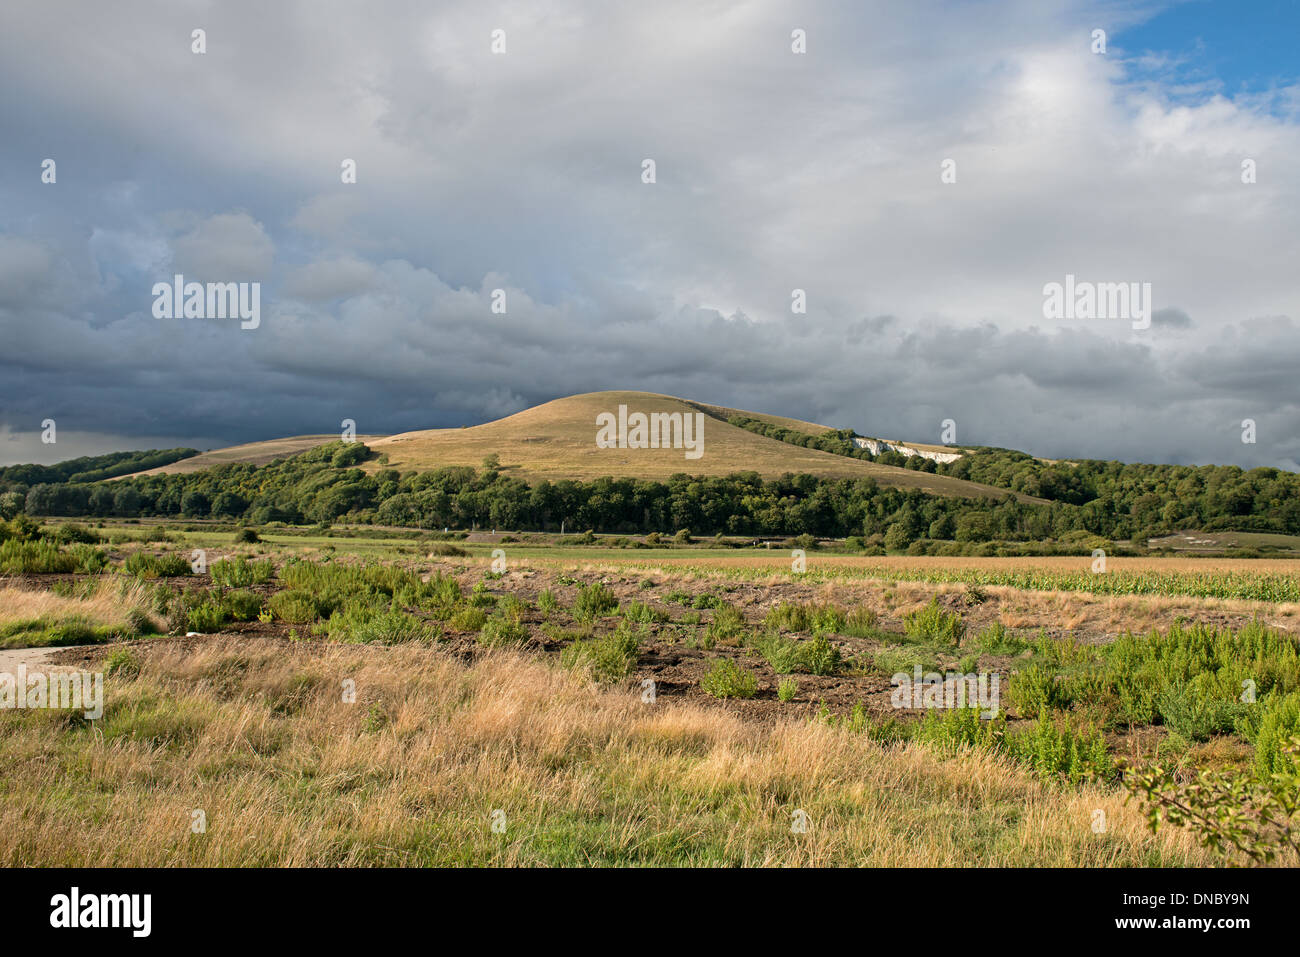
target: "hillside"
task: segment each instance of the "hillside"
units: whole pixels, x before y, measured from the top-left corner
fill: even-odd
[[[737,415],[812,434],[830,431],[828,427],[785,417],[755,413],[648,392],[614,391],[582,394],[558,399],[495,421],[470,427],[413,431],[390,436],[357,437],[386,458],[388,467],[403,471],[420,471],[449,466],[480,466],[489,455],[498,456],[503,473],[529,481],[569,479],[586,480],[607,476],[663,480],[676,473],[717,476],[753,470],[768,479],[787,473],[804,473],[827,478],[871,477],[885,487],[920,490],[945,496],[1001,498],[1008,491],[966,480],[879,464],[786,443],[730,425],[726,419]],[[616,414],[620,404],[632,412],[704,415],[704,441],[700,457],[688,458],[683,449],[597,448],[595,419],[599,413]],[[337,439],[333,434],[299,436],[249,443],[204,453],[134,475],[187,474],[234,461],[262,465]],[[384,466],[371,462],[367,467],[372,471]],[[1021,501],[1042,501],[1021,495]]]
[[[164,466],[133,473],[120,478],[159,474],[186,474],[229,463],[238,462],[261,465],[302,452],[319,445],[338,440],[339,434],[297,436],[249,443],[201,453]],[[369,444],[383,436],[358,436],[359,440]]]
[[[958,479],[873,463],[783,443],[728,424],[726,415],[757,415],[653,393],[613,391],[582,394],[555,400],[489,423],[471,427],[408,432],[369,442],[374,451],[388,455],[388,466],[401,471],[455,465],[480,466],[487,455],[498,455],[503,471],[527,480],[588,479],[614,475],[663,480],[675,473],[718,476],[752,470],[767,478],[790,472],[834,478],[870,477],[886,487],[915,488],[941,495],[971,497],[1002,497],[1007,491]],[[703,455],[689,460],[681,449],[597,448],[596,417],[602,413],[616,413],[621,404],[630,412],[705,414]],[[826,428],[774,417],[763,417],[793,427]]]

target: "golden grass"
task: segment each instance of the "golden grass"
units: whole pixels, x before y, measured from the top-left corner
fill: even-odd
[[[163,466],[119,477],[126,478],[145,475],[164,474],[185,474],[234,462],[262,465],[340,439],[339,433],[295,436],[243,444],[222,449],[212,450]],[[378,435],[357,436],[358,440],[369,444],[385,437]]]
[[[1109,788],[1045,786],[1008,761],[975,751],[946,758],[919,747],[884,748],[849,730],[795,720],[761,728],[720,709],[640,701],[639,688],[603,690],[535,659],[511,653],[494,653],[468,666],[434,649],[304,645],[220,638],[202,645],[169,641],[134,647],[141,673],[107,679],[105,718],[93,729],[54,712],[0,714],[0,866],[539,864],[1201,866],[1212,861],[1182,830],[1149,834],[1136,810]],[[1095,808],[1106,811],[1108,830],[1095,835],[1089,825]],[[342,702],[342,680],[355,680],[357,703]],[[791,833],[796,809],[808,815],[808,833]],[[492,833],[493,811],[504,812],[505,833]],[[206,832],[191,831],[196,809],[206,814]]]
[[[958,479],[889,466],[787,444],[734,426],[712,414],[736,411],[701,405],[671,396],[642,392],[621,391],[589,393],[559,399],[489,423],[466,428],[407,432],[370,443],[375,451],[389,455],[387,466],[405,471],[456,465],[480,467],[485,457],[496,453],[508,474],[528,480],[591,479],[607,476],[664,480],[677,473],[717,476],[752,470],[769,479],[790,472],[837,478],[873,478],[885,486],[920,489],[942,495],[1000,498],[1010,492]],[[616,412],[621,403],[631,412],[706,413],[703,457],[688,461],[680,449],[600,449],[595,446],[597,413]]]
[[[43,620],[54,623],[78,619],[97,625],[126,626],[132,613],[146,612],[151,604],[147,586],[133,580],[114,578],[101,578],[93,581],[81,597],[65,597],[46,589],[26,587],[0,582],[0,627],[20,622]]]

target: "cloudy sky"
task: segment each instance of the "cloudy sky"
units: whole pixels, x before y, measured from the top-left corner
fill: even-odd
[[[133,448],[225,445],[282,435],[336,431],[350,417],[364,434],[478,423],[572,392],[638,388],[856,428],[862,434],[938,442],[942,419],[957,421],[957,441],[1020,448],[1042,455],[1295,468],[1300,460],[1300,72],[1295,4],[1283,2],[673,2],[163,2],[43,3],[0,7],[0,465]],[[192,282],[261,282],[261,323],[154,318],[152,287],[179,272]],[[1149,329],[1119,318],[1045,318],[1043,287],[1070,274],[1082,281],[1151,283],[1155,315]],[[40,443],[43,419],[57,421],[57,445]],[[793,289],[806,291],[807,313],[791,312]],[[1256,421],[1256,443],[1242,443],[1242,419]],[[505,290],[505,314],[491,311],[494,289]],[[193,30],[205,30],[206,53],[194,53]],[[356,183],[343,183],[343,161],[355,161]]]

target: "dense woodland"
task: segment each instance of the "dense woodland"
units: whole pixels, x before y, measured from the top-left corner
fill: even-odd
[[[676,532],[764,536],[875,536],[892,551],[922,539],[962,542],[1076,540],[1084,533],[1112,539],[1147,537],[1184,528],[1300,533],[1300,475],[1272,469],[1138,465],[1093,461],[1049,465],[1017,452],[981,448],[936,471],[1049,499],[1046,505],[1020,504],[1009,493],[1003,500],[947,498],[881,486],[871,479],[834,480],[799,474],[766,481],[753,472],[717,478],[676,475],[665,481],[610,479],[525,483],[489,459],[482,468],[451,467],[420,473],[359,467],[375,457],[364,444],[334,442],[268,465],[230,464],[188,474],[143,476],[109,482],[86,480],[84,476],[147,467],[190,450],[126,453],[52,466],[16,466],[0,470],[0,515],[217,518],[258,524],[355,522],[437,529],[481,527],[553,531],[561,529],[619,533]],[[807,439],[832,443],[840,434]],[[875,460],[888,463],[891,452]]]

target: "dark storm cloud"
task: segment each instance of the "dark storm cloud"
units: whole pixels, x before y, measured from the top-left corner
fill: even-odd
[[[1297,183],[1277,174],[1245,187],[1236,176],[1243,150],[1271,171],[1300,148],[1297,126],[1245,100],[1173,106],[1156,87],[1127,85],[1121,57],[1089,55],[1086,39],[1100,20],[1114,31],[1142,16],[1125,4],[1048,6],[1028,1],[998,5],[827,6],[791,13],[767,4],[546,5],[388,3],[380,16],[354,4],[21,6],[0,11],[0,82],[19,93],[0,104],[0,462],[147,444],[223,444],[287,434],[334,431],[349,417],[365,432],[471,424],[572,392],[633,387],[852,427],[867,434],[935,442],[944,418],[957,420],[959,441],[1019,447],[1047,455],[1295,465],[1297,314]],[[152,318],[152,286],[179,271],[194,281],[262,282],[261,326]],[[1153,283],[1153,322],[1044,320],[1042,286],[1065,277]],[[69,442],[54,455],[31,440],[42,418],[55,417]],[[809,54],[789,53],[792,27],[808,30]],[[1240,444],[1240,420],[1258,420],[1258,444]],[[58,159],[58,184],[39,182],[42,158]],[[488,33],[507,29],[508,54],[492,56]],[[208,30],[208,53],[189,52],[194,27]],[[939,182],[942,159],[956,159],[957,183]],[[642,159],[656,159],[658,183],[641,183]],[[357,184],[340,183],[342,160],[357,161]],[[791,314],[792,289],[805,290],[807,314]],[[493,289],[506,290],[507,313],[490,312]]]

